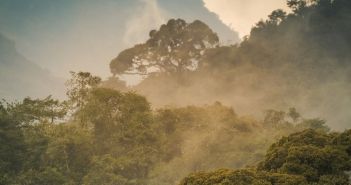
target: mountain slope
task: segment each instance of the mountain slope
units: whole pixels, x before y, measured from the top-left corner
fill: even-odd
[[[23,98],[27,96],[36,97],[42,97],[52,95],[55,97],[62,97],[64,88],[64,81],[51,75],[49,72],[41,68],[37,65],[27,59],[19,53],[17,51],[15,47],[15,43],[3,35],[0,34],[0,97],[8,100],[19,99]]]

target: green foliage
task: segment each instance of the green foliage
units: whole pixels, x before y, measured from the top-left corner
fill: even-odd
[[[333,144],[343,148],[348,154],[350,157],[351,155],[351,130],[348,130],[346,131],[334,138],[334,140],[332,142]]]
[[[122,93],[109,89],[98,88],[92,90],[87,100],[87,104],[81,111],[85,113],[88,123],[92,123],[94,134],[94,138],[96,154],[101,155],[111,155],[105,160],[112,160],[117,162],[111,162],[111,166],[116,177],[111,177],[111,181],[125,179],[127,185],[131,181],[136,181],[146,178],[150,169],[157,160],[159,150],[158,147],[158,139],[156,135],[155,127],[153,126],[151,109],[145,98],[134,93]],[[96,181],[88,173],[87,181]],[[99,158],[94,161],[99,164]],[[93,163],[93,170],[95,168]]]
[[[25,140],[26,151],[25,153],[26,157],[23,161],[22,169],[15,181],[20,184],[75,184],[79,182],[88,170],[89,162],[93,155],[91,134],[85,129],[72,123],[68,124],[61,124],[55,125],[44,123],[40,123],[23,129]]]
[[[325,121],[320,119],[306,119],[293,107],[287,111],[267,110],[262,120],[238,116],[233,109],[218,103],[202,106],[166,107],[153,110],[146,98],[133,92],[121,92],[107,88],[119,86],[115,89],[128,89],[117,77],[101,84],[101,79],[86,72],[72,73],[72,79],[67,82],[69,104],[51,98],[37,99],[26,98],[20,103],[0,103],[0,184],[26,185],[67,184],[137,185],[144,184],[156,185],[167,184],[176,184],[189,173],[196,172],[183,179],[180,184],[194,185],[198,184],[277,185],[347,185],[349,176],[346,172],[351,170],[351,130],[340,133],[330,133]],[[294,11],[288,14],[281,10],[272,11],[268,20],[259,22],[241,44],[233,46],[218,46],[218,37],[207,25],[199,21],[188,23],[180,19],[176,20],[172,19],[158,30],[152,30],[148,41],[123,51],[109,64],[113,75],[136,73],[148,76],[137,88],[144,94],[156,96],[157,100],[183,101],[188,105],[205,93],[220,99],[224,94],[238,102],[249,92],[265,91],[273,95],[269,101],[273,101],[281,96],[295,100],[295,88],[286,88],[280,93],[273,87],[288,84],[298,84],[307,89],[326,80],[336,67],[335,62],[347,69],[351,39],[350,9],[351,3],[347,0],[288,0],[288,6]],[[219,168],[245,168],[241,170],[219,170],[212,172],[200,172]],[[187,83],[179,83],[178,78],[180,74]],[[260,96],[252,100],[263,104]],[[240,94],[234,97],[232,91]],[[205,96],[206,102],[213,102]],[[210,87],[206,92],[202,92],[206,87]],[[258,73],[252,76],[253,71]]]
[[[94,154],[94,151],[92,147],[93,143],[93,137],[91,131],[72,123],[70,124],[62,124],[52,127],[50,127],[46,130],[46,134],[49,139],[49,142],[46,150],[43,156],[43,164],[57,169],[68,178],[73,180],[79,182],[88,171],[89,163],[91,159]]]
[[[264,161],[259,165],[259,169],[272,172],[277,172],[289,174],[302,175],[310,182],[319,182],[321,177],[325,175],[325,178],[332,176],[345,176],[344,172],[350,169],[351,165],[349,157],[345,150],[341,150],[339,146],[332,145],[333,136],[324,132],[320,132],[313,130],[308,130],[282,138],[276,143],[272,145],[268,151]]]
[[[22,102],[18,103],[7,104],[7,108],[10,113],[18,120],[22,123],[29,124],[31,124],[41,122],[47,122],[54,123],[54,121],[60,119],[64,118],[68,110],[68,107],[66,102],[59,102],[59,100],[56,100],[49,96],[43,99],[32,99],[28,97],[23,100]]]
[[[85,98],[89,95],[89,90],[99,85],[101,81],[101,78],[97,76],[94,76],[88,72],[72,72],[71,70],[71,79],[66,82],[66,86],[68,87],[67,93],[66,93],[70,101],[71,105],[75,108],[80,108],[84,107],[85,102]]]
[[[214,172],[208,173],[201,172],[192,174],[187,177],[183,179],[180,185],[229,185],[233,184],[238,185],[307,185],[306,180],[300,176],[281,174],[262,172],[258,171],[249,169],[244,170],[218,170]]]
[[[349,143],[340,142],[340,138],[349,133],[349,130],[339,134],[321,132],[310,129],[302,132],[295,133],[281,139],[277,142],[273,144],[267,152],[265,159],[258,165],[257,170],[243,169],[245,170],[219,170],[212,172],[203,172],[191,174],[182,180],[181,184],[187,184],[191,185],[202,184],[278,184],[284,184],[288,185],[292,184],[331,185],[349,185],[349,176],[346,172],[351,169],[351,159],[347,152],[347,148],[349,147]]]
[[[105,156],[94,157],[89,171],[87,175],[84,177],[83,182],[84,185],[96,185],[94,184],[109,185],[122,184],[124,185],[131,184],[128,179],[119,174],[119,172],[123,171],[123,165],[117,160],[111,156],[109,155],[103,155]]]
[[[36,184],[64,184],[68,185],[79,184],[133,185],[146,184],[177,184],[183,177],[192,172],[220,168],[240,168],[249,165],[254,166],[263,159],[258,169],[236,170],[220,170],[213,173],[197,173],[184,179],[182,184],[272,184],[282,185],[307,184],[305,182],[346,184],[348,175],[344,172],[351,169],[350,160],[350,132],[329,134],[325,122],[318,119],[305,119],[292,107],[288,112],[272,110],[267,111],[264,120],[258,121],[248,117],[239,117],[232,108],[225,106],[218,102],[204,106],[191,106],[180,108],[169,107],[153,110],[146,98],[132,92],[124,93],[107,88],[89,87],[84,98],[84,106],[76,108],[74,117],[84,121],[84,125],[73,120],[61,123],[48,121],[54,115],[45,113],[54,103],[58,110],[66,110],[63,102],[55,101],[50,98],[33,100],[28,98],[20,104],[2,104],[0,120],[1,142],[0,154],[2,160],[0,164],[1,184],[27,185]],[[276,138],[307,128],[311,129],[284,138],[271,146],[264,159],[264,152]]]
[[[51,124],[46,118],[45,109],[47,101],[64,106],[62,102],[54,101],[50,99],[38,100],[32,100],[28,98],[21,104],[12,104],[2,105],[3,112],[1,119],[14,122],[13,137],[5,141],[12,145],[2,145],[3,149],[0,154],[5,158],[12,157],[14,161],[3,166],[2,184],[148,184],[176,184],[179,180],[190,172],[221,167],[235,168],[244,166],[248,164],[253,165],[262,159],[265,150],[276,138],[305,127],[296,127],[305,120],[301,118],[293,124],[288,121],[289,117],[285,112],[271,110],[267,117],[272,118],[275,112],[280,112],[282,121],[267,118],[262,121],[257,121],[248,117],[239,117],[232,108],[225,106],[218,102],[201,107],[191,106],[180,108],[169,107],[153,111],[145,97],[130,92],[126,93],[104,88],[90,87],[84,100],[84,106],[75,110],[74,117],[84,121],[84,126],[80,122],[70,121]],[[280,125],[270,128],[266,125]],[[6,130],[7,135],[13,131]],[[17,156],[11,153],[16,151]],[[263,182],[260,178],[257,182]]]
[[[131,93],[122,93],[109,89],[98,88],[93,90],[92,91],[87,101],[85,108],[81,110],[86,115],[87,121],[93,124],[95,136],[100,145],[102,151],[108,150],[106,149],[110,147],[104,148],[104,143],[114,142],[119,143],[122,145],[128,145],[128,147],[144,142],[146,145],[149,141],[151,143],[154,141],[151,128],[152,121],[151,112],[149,104],[144,97]],[[106,141],[111,139],[111,141],[107,142]]]
[[[161,148],[164,161],[155,168],[150,175],[151,180],[150,184],[174,184],[178,183],[179,179],[192,172],[220,168],[242,168],[248,166],[253,166],[263,159],[266,150],[276,139],[289,134],[309,128],[308,126],[298,126],[306,121],[301,115],[300,120],[292,123],[289,115],[282,111],[276,111],[272,110],[268,112],[266,117],[272,117],[269,112],[279,112],[282,120],[277,122],[276,119],[271,119],[265,118],[261,122],[249,117],[239,117],[232,108],[223,105],[218,102],[210,105],[200,107],[194,106],[190,106],[182,108],[166,108],[157,110],[155,121],[159,123],[160,133],[164,133],[158,137],[162,140]],[[324,124],[321,128],[325,128]]]
[[[12,176],[16,174],[21,170],[25,156],[25,144],[23,134],[21,130],[20,123],[18,120],[14,119],[3,104],[1,102],[0,107],[0,184],[3,185],[8,184]]]

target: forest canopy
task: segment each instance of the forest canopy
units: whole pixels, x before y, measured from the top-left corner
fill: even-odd
[[[302,116],[293,108],[285,112],[272,110],[267,111],[264,120],[259,120],[247,116],[241,117],[233,109],[218,102],[209,105],[180,107],[168,107],[153,109],[145,97],[132,92],[122,92],[102,87],[97,77],[86,72],[72,73],[72,79],[67,83],[69,92],[76,92],[74,97],[68,92],[68,100],[63,102],[48,97],[43,99],[35,99],[27,98],[20,102],[8,103],[4,101],[1,105],[0,128],[1,138],[0,163],[1,179],[0,184],[24,184],[28,185],[53,184],[82,184],[86,185],[105,184],[177,184],[184,177],[191,172],[225,167],[230,168],[238,168],[256,164],[265,159],[260,166],[266,170],[276,170],[267,165],[271,163],[269,153],[265,156],[265,151],[276,139],[289,134],[307,129],[313,129],[324,137],[329,130],[322,119],[307,119]],[[333,142],[341,143],[340,147],[346,151],[350,148],[346,133],[336,137]],[[350,158],[346,153],[341,153],[339,157],[335,159],[335,164],[347,164],[342,161]],[[337,172],[342,175],[347,166],[337,166],[326,174]],[[274,146],[268,151],[275,151]],[[304,180],[303,176],[296,179]],[[334,152],[333,156],[339,154]]]
[[[162,185],[166,184],[197,185],[228,184],[251,185],[350,185],[351,157],[351,133],[349,125],[350,118],[351,68],[350,61],[351,37],[351,0],[288,0],[287,4],[291,9],[291,14],[277,9],[264,20],[258,22],[239,45],[222,46],[215,32],[203,22],[196,20],[189,23],[181,19],[172,19],[158,29],[150,31],[148,40],[120,52],[109,64],[113,76],[106,80],[87,72],[71,72],[71,79],[67,81],[67,100],[58,100],[51,96],[44,98],[27,98],[17,101],[0,103],[0,185]],[[123,75],[143,75],[143,81],[131,87],[121,80]],[[261,116],[254,114],[250,111],[259,111]],[[316,112],[323,116],[309,116]]]
[[[203,185],[206,184],[267,184],[302,185],[314,184],[327,185],[332,184],[345,185],[349,185],[349,176],[346,172],[350,171],[351,165],[349,148],[350,144],[349,139],[345,142],[345,136],[350,139],[350,130],[340,133],[327,133],[309,129],[301,132],[295,133],[281,139],[272,145],[267,152],[263,161],[256,167],[250,169],[234,170],[220,170],[208,173],[195,173],[182,180],[181,184]]]

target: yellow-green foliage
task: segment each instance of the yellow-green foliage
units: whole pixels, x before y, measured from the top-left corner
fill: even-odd
[[[306,180],[301,176],[282,174],[272,173],[257,171],[252,169],[236,170],[231,170],[223,169],[212,172],[208,173],[202,172],[192,174],[187,177],[183,179],[180,185],[307,185]]]
[[[350,70],[351,28],[350,24],[351,0],[287,0],[293,13],[287,14],[280,10],[274,11],[267,21],[261,21],[251,30],[251,35],[235,46],[218,46],[218,37],[206,24],[199,21],[188,23],[179,19],[173,19],[156,31],[150,31],[150,38],[146,43],[137,45],[120,53],[110,66],[113,74],[139,73],[147,77],[135,88],[126,87],[116,76],[101,85],[101,79],[86,72],[72,73],[72,79],[68,81],[68,102],[61,102],[50,97],[43,99],[27,98],[17,103],[0,103],[0,185],[81,185],[166,185],[170,184],[193,185],[306,185],[349,185],[349,176],[346,172],[351,170],[351,131],[340,133],[329,133],[329,129],[321,119],[306,119],[293,108],[288,111],[267,110],[263,118],[244,116],[243,112],[259,112],[271,107],[285,107],[290,104],[298,105],[307,112],[327,114],[331,119],[349,120]],[[110,88],[134,89],[142,95],[132,92],[120,92]],[[224,105],[234,105],[240,114],[230,107]],[[224,168],[241,170],[215,170]],[[165,103],[176,105],[164,107]],[[212,103],[218,100],[224,103]]]
[[[267,152],[265,159],[259,164],[257,168],[240,170],[219,170],[212,172],[202,172],[191,174],[182,180],[181,185],[189,185],[232,184],[239,185],[243,184],[254,185],[259,184],[282,185],[308,184],[313,185],[349,185],[349,176],[346,172],[351,170],[351,157],[348,151],[350,144],[349,140],[350,136],[350,131],[346,131],[342,134],[321,132],[317,130],[309,129],[301,132],[295,133],[281,139],[277,142],[273,144]]]

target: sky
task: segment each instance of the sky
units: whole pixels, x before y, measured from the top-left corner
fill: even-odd
[[[144,42],[147,38],[150,30],[157,28],[171,18],[180,18],[190,21],[198,19],[208,24],[219,35],[222,44],[229,44],[238,43],[243,36],[248,35],[252,25],[264,18],[274,9],[285,8],[285,0],[176,0],[72,0],[0,0],[0,33],[15,41],[18,51],[30,60],[59,77],[68,77],[70,71],[88,71],[105,78],[111,75],[109,71],[109,63],[121,51],[138,43]]]
[[[264,19],[275,9],[283,9],[284,11],[288,11],[285,0],[204,0],[204,6],[210,11],[216,13],[221,21],[227,25],[232,29],[238,32],[240,38],[250,34],[250,31],[253,25],[259,21],[259,20]]]

